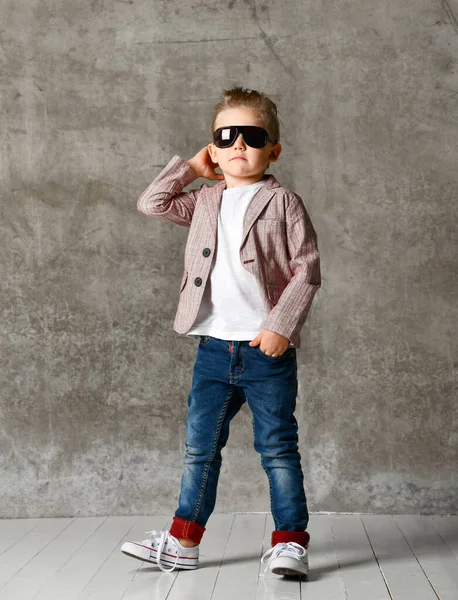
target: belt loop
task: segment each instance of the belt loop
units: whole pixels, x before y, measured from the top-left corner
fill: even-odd
[[[232,344],[233,343],[229,342],[229,349],[231,355],[232,353]]]

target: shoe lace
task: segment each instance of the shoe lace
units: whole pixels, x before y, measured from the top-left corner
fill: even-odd
[[[267,559],[269,559],[264,570],[263,574],[265,574],[271,563],[280,553],[286,552],[288,555],[298,559],[302,558],[303,556],[307,554],[307,550],[299,544],[295,542],[280,542],[265,552],[261,559],[261,563],[265,563]]]
[[[154,530],[145,532],[151,536],[151,538],[155,538],[158,544],[157,553],[157,564],[163,572],[170,572],[174,570],[178,562],[179,549],[174,538],[170,535],[168,531],[161,531]],[[175,563],[172,567],[168,569],[161,563],[161,559],[162,553],[164,548],[167,543],[171,543],[175,546],[177,551],[176,554]]]

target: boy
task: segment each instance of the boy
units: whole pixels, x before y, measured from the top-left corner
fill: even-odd
[[[152,531],[149,538],[141,542],[125,542],[120,549],[127,555],[157,564],[163,571],[197,568],[200,542],[215,504],[222,450],[228,439],[230,422],[246,400],[253,414],[254,443],[269,481],[272,514],[275,525],[270,548],[260,560],[275,573],[283,575],[306,575],[308,571],[307,549],[310,537],[306,529],[309,520],[298,447],[297,422],[294,416],[298,384],[297,377],[296,348],[300,348],[300,332],[321,281],[317,236],[301,198],[265,172],[269,164],[277,160],[281,151],[276,105],[261,92],[237,87],[226,91],[215,108],[212,125],[213,141],[187,162],[176,155],[138,199],[137,207],[142,213],[166,222],[190,227],[185,254],[178,307],[174,325],[174,331],[199,339],[186,422],[186,450],[179,502],[170,531]],[[184,193],[182,189],[198,177],[223,181]],[[218,164],[224,175],[214,172]]]

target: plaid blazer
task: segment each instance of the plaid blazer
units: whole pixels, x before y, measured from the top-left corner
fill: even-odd
[[[239,252],[241,265],[256,278],[268,315],[261,327],[284,335],[294,347],[301,348],[300,333],[308,314],[315,294],[321,286],[320,261],[316,234],[309,216],[300,197],[292,191],[281,186],[274,176],[264,174],[265,184],[255,193],[244,215],[243,236]],[[192,326],[196,318],[217,248],[217,236],[218,216],[222,195],[227,183],[223,179],[212,186],[204,183],[198,188],[182,193],[182,189],[197,178],[194,171],[185,160],[175,155],[139,198],[136,205],[139,211],[158,220],[190,228],[184,255],[184,269],[179,288],[179,300],[173,328],[178,334],[185,334]]]

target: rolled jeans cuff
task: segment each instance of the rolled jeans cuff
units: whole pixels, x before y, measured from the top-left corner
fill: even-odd
[[[179,517],[175,516],[172,523],[170,530],[169,529],[170,534],[176,538],[188,539],[192,541],[197,544],[199,544],[203,535],[205,531],[204,527],[196,523],[189,521],[187,521]]]
[[[271,544],[273,548],[277,543],[285,542],[295,542],[299,544],[305,548],[308,546],[310,539],[310,534],[306,531],[301,532],[287,531],[276,530],[272,532]]]

